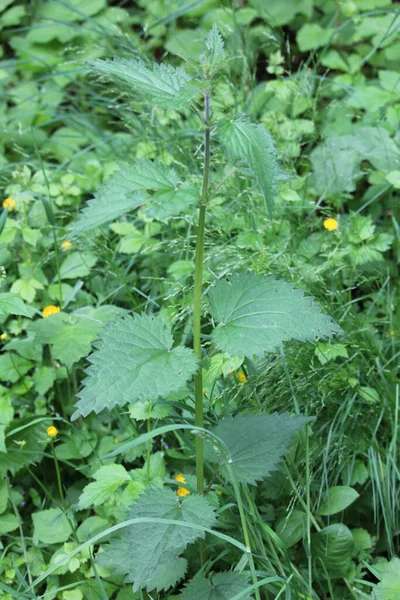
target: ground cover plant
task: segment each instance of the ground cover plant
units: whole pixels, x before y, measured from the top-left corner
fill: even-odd
[[[237,600],[282,598],[395,600],[400,597],[398,415],[399,321],[395,311],[399,296],[398,275],[399,104],[400,14],[397,5],[383,0],[232,2],[219,1],[114,3],[103,0],[25,3],[0,2],[2,109],[1,183],[4,191],[0,225],[1,288],[0,425],[0,598]]]

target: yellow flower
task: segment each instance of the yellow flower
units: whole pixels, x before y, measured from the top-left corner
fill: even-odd
[[[247,382],[247,378],[244,372],[243,371],[239,371],[237,375],[238,380],[240,383],[244,383]]]
[[[65,240],[63,242],[62,240],[61,246],[64,251],[67,251],[71,249],[72,245],[71,241]]]
[[[5,332],[1,334],[0,337],[0,338],[2,341],[6,341],[8,338],[8,334]]]
[[[323,224],[324,228],[328,230],[329,231],[333,231],[337,229],[338,227],[338,221],[334,218],[328,218],[324,220]]]
[[[180,497],[182,497],[186,496],[190,494],[190,491],[185,488],[181,487],[178,487],[177,491],[177,495]],[[184,474],[178,474],[175,478],[176,481],[186,484],[187,483],[183,475]]]
[[[60,307],[55,306],[53,305],[49,305],[44,308],[42,312],[43,317],[46,318],[53,314],[61,312],[60,311]]]
[[[3,202],[3,207],[8,209],[10,212],[16,209],[16,202],[13,198],[9,197],[7,197]]]
[[[49,426],[46,431],[48,436],[50,437],[54,437],[57,436],[58,432],[57,428],[54,426]]]

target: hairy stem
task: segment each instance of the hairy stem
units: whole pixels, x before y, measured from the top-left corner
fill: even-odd
[[[208,90],[205,95],[205,123],[204,146],[204,161],[203,182],[201,196],[196,248],[194,288],[194,322],[193,333],[194,341],[193,343],[194,351],[199,362],[198,370],[195,376],[195,425],[199,427],[204,427],[203,412],[203,393],[202,372],[201,349],[201,305],[204,252],[204,239],[206,206],[208,195],[210,164],[210,96]],[[203,494],[204,490],[204,456],[203,439],[196,437],[196,465],[197,489],[199,494]]]

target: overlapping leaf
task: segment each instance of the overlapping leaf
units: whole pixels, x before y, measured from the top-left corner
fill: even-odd
[[[96,309],[91,307],[87,307],[76,310],[72,314],[68,314],[61,312],[50,316],[50,318],[37,320],[30,325],[30,331],[33,331],[35,335],[35,341],[44,344],[52,344],[52,356],[70,368],[73,363],[86,356],[90,352],[92,343],[101,330],[105,323],[123,314],[125,310],[114,306],[105,306]]]
[[[100,189],[81,212],[72,230],[73,235],[101,226],[118,218],[130,211],[144,205],[150,200],[149,191],[157,192],[152,198],[155,204],[154,209],[150,206],[149,210],[158,215],[157,208],[159,204],[166,205],[160,207],[162,218],[171,214],[177,214],[194,202],[197,196],[197,190],[193,186],[179,185],[179,179],[175,170],[166,166],[162,162],[146,159],[138,159],[131,167],[124,166],[113,174],[110,178]]]
[[[245,574],[233,571],[226,571],[218,573],[211,573],[207,578],[202,575],[196,577],[185,586],[184,590],[179,597],[182,600],[230,600],[245,590],[249,584],[248,578]],[[251,600],[254,596],[250,593],[242,596],[241,600]]]
[[[212,528],[216,522],[214,508],[205,496],[191,495],[180,499],[172,490],[165,488],[148,488],[139,498],[131,509],[129,518],[136,518],[143,517],[151,519],[165,519],[166,523],[154,522],[137,523],[126,528],[120,539],[112,542],[99,557],[99,562],[112,568],[116,567],[119,574],[127,574],[127,580],[134,583],[134,589],[141,589],[148,586],[148,581],[153,582],[149,586],[162,589],[174,583],[170,583],[174,563],[179,555],[185,550],[188,545],[204,535],[201,530],[177,525],[167,521],[180,521],[184,524],[198,525],[205,528]],[[181,562],[179,569],[183,576],[186,566]],[[173,571],[173,580],[177,579],[176,575]]]
[[[275,470],[282,457],[287,451],[292,440],[293,434],[303,428],[312,419],[301,415],[291,416],[287,413],[280,414],[274,413],[270,415],[261,414],[244,416],[240,414],[235,417],[221,420],[213,432],[223,443],[221,452],[214,446],[207,444],[207,450],[210,460],[221,464],[221,472],[226,479],[230,479],[229,467],[238,480],[244,483],[253,484],[269,475],[271,471]]]
[[[245,173],[255,178],[263,196],[267,207],[270,212],[273,208],[278,178],[278,167],[275,147],[272,137],[263,124],[256,125],[243,116],[235,120],[225,121],[218,126],[218,135],[222,149],[228,160],[239,169]]]
[[[87,370],[87,376],[84,382],[84,387],[78,395],[80,399],[76,405],[77,409],[72,418],[88,415],[92,411],[98,413],[106,408],[110,410],[116,406],[120,406],[140,400],[156,400],[161,396],[166,396],[181,389],[183,382],[189,379],[196,369],[196,359],[192,350],[182,347],[172,348],[173,340],[170,328],[160,319],[143,315],[133,317],[129,316],[106,325],[95,345],[96,349],[89,357],[90,366]]]
[[[334,333],[340,333],[341,329],[329,316],[321,312],[321,308],[311,297],[305,297],[301,290],[294,289],[294,285],[271,277],[265,277],[249,273],[234,276],[231,283],[219,281],[209,294],[212,315],[219,324],[213,332],[213,338],[219,349],[241,356],[261,356],[266,352],[272,352],[281,346],[283,342],[292,339],[303,341],[329,337]]]
[[[0,316],[6,316],[9,314],[26,316],[27,317],[32,317],[35,311],[32,308],[25,304],[18,294],[11,293],[5,292],[7,293],[0,293]]]
[[[148,66],[143,61],[132,59],[115,59],[113,60],[97,60],[88,62],[92,69],[102,74],[124,81],[130,88],[155,104],[177,109],[184,107],[201,91],[202,87],[200,83],[194,81],[181,67],[175,68],[169,65],[154,63]]]

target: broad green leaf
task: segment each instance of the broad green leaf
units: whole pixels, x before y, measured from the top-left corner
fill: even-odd
[[[85,519],[77,529],[77,536],[80,543],[84,542],[88,540],[92,537],[98,534],[107,529],[109,522],[105,519],[98,516],[93,516]]]
[[[352,566],[352,559],[354,548],[354,541],[350,530],[344,524],[334,524],[325,528],[312,536],[312,551],[316,566],[319,570],[321,567],[320,562],[323,563],[329,575],[333,578],[341,578],[347,576]]]
[[[274,278],[249,273],[234,276],[231,283],[222,280],[210,291],[209,296],[212,316],[219,324],[212,334],[213,340],[220,349],[239,356],[263,356],[265,352],[272,352],[279,348],[286,341],[293,339],[304,341],[329,337],[334,333],[340,333],[341,330],[329,316],[321,312],[321,308],[312,298],[304,296],[303,290],[294,289],[294,285]]]
[[[381,581],[385,576],[390,574],[397,575],[400,573],[400,558],[396,557],[388,561],[384,560],[373,565],[374,572]]]
[[[386,175],[386,180],[396,189],[400,189],[400,170],[395,170],[393,171],[392,171]]]
[[[297,34],[296,39],[298,45],[301,52],[312,50],[327,45],[331,39],[335,29],[333,28],[322,28],[318,23],[305,23],[300,29]]]
[[[276,531],[279,536],[288,549],[297,543],[303,538],[303,534],[305,530],[305,513],[298,510],[293,510],[288,516],[278,521]]]
[[[100,564],[112,569],[117,574],[127,574],[126,580],[134,583],[134,591],[147,587],[154,587],[154,583],[148,584],[153,578],[157,580],[157,589],[163,589],[170,585],[171,576],[168,572],[172,567],[177,558],[186,548],[190,544],[200,537],[204,537],[201,531],[167,522],[146,522],[132,525],[126,528],[119,539],[113,541],[98,557]],[[194,524],[207,528],[213,527],[216,522],[214,508],[206,496],[190,495],[180,499],[173,490],[165,488],[149,488],[143,493],[132,507],[128,518],[135,518],[142,517]],[[180,569],[183,575],[184,571],[182,563]],[[168,581],[163,581],[162,572]]]
[[[16,354],[12,352],[8,352],[0,357],[0,379],[4,382],[8,382],[15,383],[33,367],[33,363]]]
[[[110,410],[116,406],[120,406],[140,400],[155,400],[172,392],[177,392],[195,371],[197,362],[192,350],[182,347],[172,348],[173,340],[170,328],[159,318],[154,319],[145,315],[132,317],[128,316],[105,326],[96,344],[96,349],[89,357],[90,365],[86,372],[87,376],[84,382],[84,389],[77,395],[81,398],[76,405],[77,409],[72,418],[88,415],[92,411],[98,413],[106,408]]]
[[[327,342],[318,342],[314,352],[321,364],[324,365],[334,360],[339,357],[344,358],[348,358],[348,352],[346,346],[343,344],[331,344]]]
[[[88,484],[83,490],[82,494],[80,496],[78,506],[79,510],[85,509],[91,506],[98,506],[102,504],[123,484],[131,481],[131,478],[125,468],[122,465],[114,464],[103,466],[94,473],[93,477],[96,481]]]
[[[84,277],[89,275],[90,271],[97,261],[96,255],[89,253],[72,252],[65,258],[60,267],[60,275],[61,279],[72,279]]]
[[[336,514],[344,510],[354,502],[359,496],[359,495],[354,488],[347,486],[336,486],[329,489],[323,499],[321,506],[318,513],[323,516],[328,516]]]
[[[19,296],[19,295],[11,293],[0,293],[0,316],[6,316],[9,314],[17,315],[21,315],[27,317],[32,317],[35,311],[31,307],[27,306]]]
[[[197,200],[197,189],[193,186],[184,184],[179,188],[179,179],[175,170],[166,166],[162,162],[146,159],[138,159],[132,166],[123,167],[114,173],[104,184],[81,212],[77,221],[73,226],[72,231],[73,235],[95,228],[117,219],[126,213],[143,205],[149,200],[148,191],[156,192],[152,200],[155,206],[150,205],[147,209],[148,216],[163,219],[170,215],[177,214]]]
[[[6,452],[0,452],[0,477],[5,475],[9,470],[13,475],[27,464],[38,464],[43,457],[43,453],[49,439],[46,430],[49,423],[45,422],[35,423],[36,419],[24,418],[18,418],[10,422],[6,430]],[[7,415],[5,415],[7,421]]]
[[[203,66],[207,73],[213,74],[218,68],[221,63],[225,60],[226,54],[224,48],[224,42],[215,23],[214,24],[205,42],[207,50],[199,57]]]
[[[313,419],[302,416],[291,416],[287,413],[280,414],[274,413],[270,415],[261,414],[244,416],[240,414],[232,418],[223,419],[212,431],[224,444],[220,451],[214,446],[207,444],[207,450],[211,461],[221,463],[221,472],[226,479],[230,480],[229,467],[233,471],[238,480],[244,483],[254,484],[258,481],[268,476],[270,472],[276,470],[278,464],[287,451],[292,440],[293,434],[302,428]]]
[[[340,136],[334,136],[330,137],[314,149],[310,156],[314,173],[313,177],[315,187],[318,192],[328,196],[344,192],[350,192],[355,191],[356,179],[361,173],[361,162],[367,160],[377,169],[385,173],[398,169],[400,155],[395,143],[390,137],[388,132],[382,127],[359,127],[354,129],[353,133]]]
[[[35,384],[35,389],[39,394],[44,395],[53,385],[56,379],[56,371],[53,367],[40,366],[35,372],[33,376],[33,380]]]
[[[119,79],[127,83],[132,90],[141,94],[145,99],[162,106],[177,109],[186,107],[194,97],[200,93],[202,89],[201,83],[194,81],[181,67],[175,68],[169,65],[156,63],[146,66],[144,62],[133,59],[115,59],[111,60],[97,60],[87,62],[93,69],[99,73]]]
[[[272,212],[275,196],[277,191],[278,169],[275,146],[272,137],[263,124],[256,125],[244,117],[240,117],[235,120],[226,121],[221,123],[218,128],[218,137],[224,153],[230,162],[246,174],[255,178],[262,194],[269,212]]]
[[[36,342],[43,344],[51,344],[53,357],[59,360],[69,368],[79,359],[88,355],[91,349],[91,345],[106,323],[123,314],[124,310],[114,306],[103,306],[99,308],[86,307],[78,309],[71,314],[62,312],[52,315],[51,318],[37,320],[30,325],[30,329],[35,335]]]
[[[185,584],[184,591],[179,595],[180,600],[230,600],[235,596],[245,590],[249,584],[249,579],[245,574],[233,571],[224,571],[226,572],[212,573],[206,578],[203,574],[192,579],[188,584]],[[250,593],[243,596],[243,600],[251,600],[254,596]]]
[[[400,597],[400,573],[394,574],[391,573],[384,576],[382,580],[377,585],[374,589],[373,595],[373,600],[398,600]]]
[[[368,550],[372,549],[374,544],[371,536],[369,532],[362,528],[356,528],[351,530],[355,546],[356,551],[359,553]]]
[[[33,536],[36,544],[39,541],[48,544],[64,543],[70,536],[72,532],[66,515],[62,513],[60,509],[56,508],[40,511],[32,514],[32,516],[34,527],[34,532]]]
[[[17,529],[19,525],[19,521],[14,513],[8,513],[0,515],[0,535],[3,535]]]

